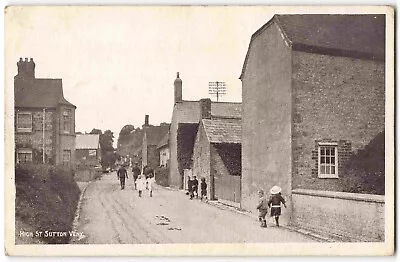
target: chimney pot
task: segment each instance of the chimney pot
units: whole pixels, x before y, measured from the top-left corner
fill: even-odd
[[[148,126],[149,124],[149,115],[145,115],[145,126]]]
[[[182,100],[182,81],[179,77],[179,72],[177,72],[177,77],[174,82],[174,103],[181,102]]]

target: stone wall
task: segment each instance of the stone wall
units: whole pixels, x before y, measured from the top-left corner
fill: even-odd
[[[367,145],[380,133],[384,130],[385,112],[385,67],[383,62],[342,57],[338,57],[300,52],[295,51],[293,55],[292,73],[293,93],[293,131],[292,135],[293,147],[293,188],[316,189],[321,190],[342,191],[341,179],[346,175],[344,168],[351,154],[363,149]],[[338,172],[339,178],[318,178],[318,142],[326,142],[334,142],[338,143]]]
[[[312,230],[341,240],[354,242],[355,241],[384,241],[385,237],[385,200],[384,196],[325,191],[298,189],[292,192],[293,209],[292,224],[299,227]]]
[[[205,177],[207,185],[207,196],[209,200],[214,198],[213,182],[213,178],[211,173],[210,144],[205,133],[204,128],[202,122],[201,122],[198,130],[193,151],[192,161],[193,163],[192,171],[193,175],[197,177],[200,183],[201,177]],[[201,191],[199,185],[199,194]]]
[[[257,192],[260,188],[268,191],[275,184],[281,186],[285,197],[290,197],[291,191],[291,168],[292,164],[291,143],[292,100],[291,87],[291,49],[286,43],[283,35],[279,28],[273,23],[252,40],[248,52],[247,64],[242,79],[243,110],[242,117],[242,208],[254,212],[258,199]],[[287,222],[289,212],[284,212],[282,218],[283,224]]]

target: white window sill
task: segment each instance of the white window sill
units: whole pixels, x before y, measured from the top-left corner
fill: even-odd
[[[323,174],[325,175],[320,174],[319,173],[318,178],[326,179],[324,178],[333,179],[337,179],[340,178],[336,175],[329,175]]]
[[[32,128],[17,128],[17,132],[20,133],[32,133]]]

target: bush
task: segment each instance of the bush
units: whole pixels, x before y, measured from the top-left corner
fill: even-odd
[[[20,219],[23,222],[30,225],[37,230],[42,232],[49,231],[67,232],[67,236],[63,237],[42,237],[43,241],[53,244],[59,244],[68,243],[69,239],[68,231],[72,230],[72,225],[77,205],[79,199],[80,191],[74,179],[74,173],[71,168],[60,166],[39,165],[31,164],[24,164],[22,165],[17,165],[15,169],[16,203],[15,211],[16,219]]]

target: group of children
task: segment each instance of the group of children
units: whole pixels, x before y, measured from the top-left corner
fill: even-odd
[[[198,198],[198,191],[199,183],[195,175],[192,180],[190,176],[188,178],[188,194],[189,194],[191,201],[194,197]],[[201,178],[201,182],[200,186],[201,190],[201,194],[200,198],[202,201],[204,197],[206,201],[207,199],[207,184],[205,178],[203,178],[205,177]]]
[[[266,220],[266,216],[268,212],[269,208],[271,208],[270,215],[271,217],[275,217],[276,224],[279,228],[279,217],[281,214],[281,202],[286,209],[286,204],[284,199],[281,194],[281,188],[277,186],[273,186],[270,191],[271,195],[270,195],[269,199],[266,198],[263,190],[258,190],[258,194],[260,198],[258,203],[257,208],[259,211],[259,220],[261,223],[261,227],[267,227]]]
[[[142,193],[146,188],[147,190],[148,188],[150,197],[152,197],[154,188],[155,180],[154,172],[147,172],[146,171],[147,175],[143,174],[137,174],[136,170],[133,170],[133,176],[135,188],[135,190],[138,190],[139,196],[140,197],[142,197]],[[121,189],[122,190],[124,190],[125,186],[125,178],[128,178],[127,171],[124,166],[122,166],[118,169],[117,174],[117,176],[120,181]]]

